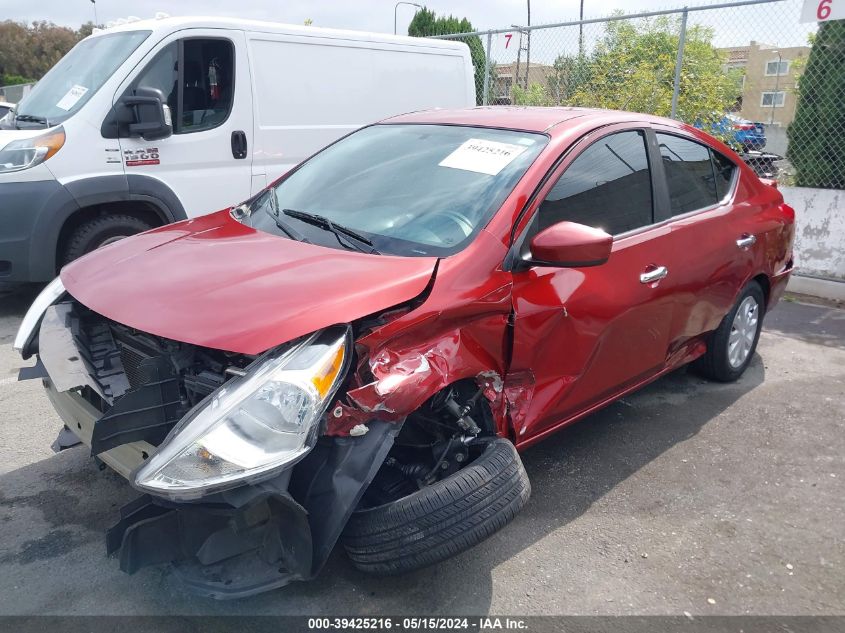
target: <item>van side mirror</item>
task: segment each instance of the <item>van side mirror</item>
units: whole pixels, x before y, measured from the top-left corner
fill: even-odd
[[[565,221],[550,226],[536,234],[530,241],[530,264],[537,266],[570,267],[583,267],[600,265],[606,262],[610,256],[614,237],[599,229],[572,222]]]
[[[125,95],[120,99],[119,103],[124,111],[129,113],[127,129],[130,137],[140,137],[148,141],[160,140],[169,137],[172,133],[172,119],[170,109],[165,103],[162,91],[154,88],[146,87],[140,87],[135,90],[135,95]]]

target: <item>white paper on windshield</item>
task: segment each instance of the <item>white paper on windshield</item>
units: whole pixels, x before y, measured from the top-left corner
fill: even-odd
[[[506,166],[528,148],[524,146],[474,138],[466,141],[439,163],[440,166],[492,175],[496,175]]]
[[[57,102],[56,107],[66,111],[70,110],[84,95],[88,90],[88,88],[80,85],[73,85],[68,92]]]

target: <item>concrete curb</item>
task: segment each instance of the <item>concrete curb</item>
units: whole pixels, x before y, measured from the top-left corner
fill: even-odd
[[[801,275],[793,273],[787,285],[787,290],[790,292],[818,297],[839,302],[845,302],[845,280],[841,281]]]

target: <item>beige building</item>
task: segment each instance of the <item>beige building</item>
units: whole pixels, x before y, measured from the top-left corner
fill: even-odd
[[[546,88],[550,85],[548,80],[554,69],[549,65],[532,63],[528,67],[523,59],[517,68],[517,63],[497,64],[495,68],[495,77],[492,88],[492,95],[493,103],[499,105],[508,105],[512,103],[512,88],[516,81],[520,87],[525,86],[526,70],[528,75],[527,85],[538,84]]]
[[[726,69],[743,69],[742,92],[737,104],[738,114],[745,119],[770,125],[785,127],[791,123],[795,115],[797,96],[797,80],[806,64],[810,50],[808,46],[794,47],[778,47],[752,41],[749,46],[719,49],[727,55]]]

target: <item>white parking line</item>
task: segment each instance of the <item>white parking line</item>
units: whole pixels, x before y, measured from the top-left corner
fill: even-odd
[[[0,379],[0,387],[2,387],[13,383],[17,381],[17,377],[15,376],[11,376],[6,378]]]

